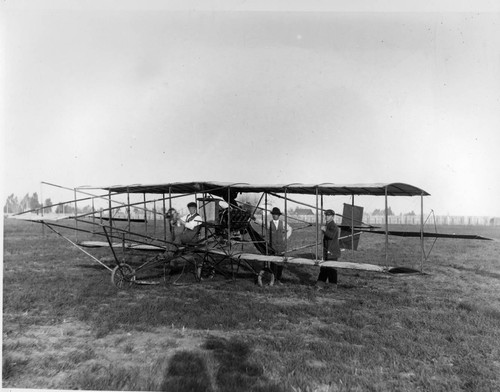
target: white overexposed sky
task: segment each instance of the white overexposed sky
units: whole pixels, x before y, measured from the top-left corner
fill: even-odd
[[[51,1],[3,1],[1,20],[2,137],[3,205],[7,195],[39,192],[41,180],[68,186],[174,182],[179,181],[220,181],[262,183],[345,183],[404,182],[420,187],[433,195],[425,200],[425,209],[434,209],[437,214],[500,216],[500,10],[493,1],[467,2],[436,2],[440,6],[413,7],[414,3],[379,1],[377,9],[369,2],[267,2]],[[415,199],[407,210],[415,209]],[[403,205],[396,212],[406,212]]]

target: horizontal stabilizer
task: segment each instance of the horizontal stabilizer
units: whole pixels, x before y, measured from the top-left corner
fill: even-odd
[[[125,243],[123,246],[123,243],[112,243],[112,248],[120,248],[124,247],[129,250],[152,251],[157,251],[161,252],[165,251],[165,248],[160,246],[143,244]],[[94,248],[109,248],[110,246],[108,242],[104,241],[83,241],[78,244],[83,247]]]
[[[483,237],[478,235],[456,234],[437,233],[427,232],[423,232],[423,237],[438,238],[462,239],[485,240],[492,240],[491,238]],[[420,231],[397,231],[391,230],[386,233],[389,235],[405,237],[418,237],[422,236]],[[386,232],[382,230],[359,230],[367,233],[381,234],[385,234]]]
[[[135,218],[127,218],[117,217],[113,217],[110,219],[109,216],[104,217],[106,216],[101,217],[96,215],[96,219],[97,218],[108,221],[110,220],[114,221],[119,222],[117,221],[130,222],[138,222],[136,223],[146,222],[146,220],[145,219]]]
[[[20,220],[36,222],[53,221],[58,221],[71,218],[74,216],[62,214],[48,213],[43,215],[34,213],[22,213],[18,214],[9,216],[9,219],[13,219]]]

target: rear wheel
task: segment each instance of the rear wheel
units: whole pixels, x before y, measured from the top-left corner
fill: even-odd
[[[122,289],[130,288],[135,280],[135,274],[133,269],[127,264],[120,264],[113,269],[111,277],[112,282],[117,288]]]
[[[257,284],[261,287],[265,286],[263,285],[273,286],[275,281],[275,277],[273,273],[268,269],[262,269],[259,273],[257,277]]]
[[[203,258],[202,262],[198,264],[197,263],[195,272],[196,278],[199,282],[206,280],[213,279],[215,275],[215,259],[210,253],[206,253]]]

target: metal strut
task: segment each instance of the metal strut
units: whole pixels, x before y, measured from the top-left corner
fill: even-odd
[[[103,263],[98,259],[72,241],[60,233],[48,224],[46,222],[42,222],[43,225],[45,225],[51,230],[64,239],[70,243],[78,249],[93,259],[101,265],[110,271],[114,271],[112,269]]]

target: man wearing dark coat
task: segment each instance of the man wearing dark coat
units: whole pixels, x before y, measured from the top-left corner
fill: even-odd
[[[329,209],[325,211],[326,225],[321,228],[323,232],[323,261],[337,261],[341,254],[339,243],[339,229],[334,221],[335,211]],[[320,267],[320,271],[317,282],[318,286],[327,282],[336,286],[337,284],[337,270],[332,267]]]

